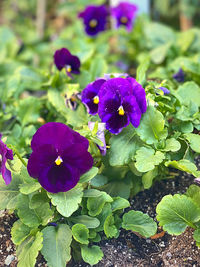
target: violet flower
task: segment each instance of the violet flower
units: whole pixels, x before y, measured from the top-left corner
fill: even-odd
[[[56,51],[54,55],[54,62],[58,70],[61,71],[64,67],[66,70],[67,75],[71,77],[71,73],[75,74],[79,74],[80,72],[80,61],[78,57],[71,54],[68,49],[64,48],[60,48],[62,49]]]
[[[6,167],[6,161],[9,160],[13,160],[13,151],[6,146],[1,139],[2,135],[0,133],[0,156],[1,154],[0,163],[0,173],[2,176],[6,184],[6,185],[10,184],[10,183],[12,179],[11,172]]]
[[[117,29],[121,25],[125,26],[128,31],[131,31],[132,29],[134,18],[135,20],[135,15],[138,9],[137,6],[128,2],[121,2],[119,5],[113,8],[112,9],[112,15],[116,18],[117,22]]]
[[[99,98],[98,94],[100,89],[102,85],[105,81],[105,79],[99,79],[95,81],[87,85],[87,86],[82,92],[82,101],[86,106],[89,114],[93,115],[97,114],[98,110]]]
[[[27,169],[31,177],[37,178],[42,187],[51,193],[64,192],[70,190],[78,183],[80,176],[91,168],[93,164],[93,159],[88,150],[89,143],[87,139],[64,124],[57,122],[49,122],[39,128],[32,138],[31,147],[33,151],[28,161]]]
[[[180,68],[178,72],[173,75],[173,77],[176,81],[182,83],[180,82],[184,82],[185,78],[185,75],[182,68]]]
[[[98,123],[97,137],[103,144],[103,146],[98,146],[97,144],[97,146],[99,149],[102,155],[105,156],[106,154],[106,147],[105,136],[104,132],[106,128],[105,127],[105,123]],[[91,131],[94,129],[95,123],[96,122],[88,122],[88,126]]]
[[[85,26],[85,31],[88,35],[93,36],[97,35],[100,32],[105,30],[106,29],[108,10],[107,12],[106,6],[103,5],[99,6],[89,5],[91,6],[87,6],[84,11],[79,14],[79,18],[82,18]]]
[[[145,91],[142,87],[134,78],[129,77],[127,78],[114,78],[107,81],[101,86],[99,93],[99,103],[98,114],[102,121],[106,123],[106,129],[112,133],[116,134],[120,133],[122,129],[132,123],[133,126],[137,128],[139,126],[142,113],[146,112],[147,107]]]
[[[170,94],[170,91],[165,87],[159,87],[159,89],[163,91],[164,95],[169,94]]]

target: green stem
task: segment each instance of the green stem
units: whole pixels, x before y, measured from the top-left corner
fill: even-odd
[[[14,152],[19,159],[26,168],[27,168],[27,164],[23,158],[21,156],[17,150],[15,148]]]
[[[21,156],[15,147],[11,145],[7,145],[8,147],[9,148],[10,148],[22,163],[27,169],[27,164],[23,158]]]

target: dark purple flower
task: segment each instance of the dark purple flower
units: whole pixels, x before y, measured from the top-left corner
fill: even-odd
[[[170,94],[170,91],[165,87],[159,87],[159,89],[163,91],[164,95],[169,94]]]
[[[55,122],[50,122],[40,127],[34,135],[32,140],[31,145],[33,151],[29,159],[27,168],[31,177],[37,178],[39,182],[47,191],[52,193],[63,192],[70,190],[78,183],[80,176],[91,168],[93,164],[93,160],[88,150],[89,143],[87,139],[83,137],[78,133],[74,131],[63,123]]]
[[[105,123],[98,123],[98,127],[97,134],[96,134],[98,139],[103,143],[103,146],[98,146],[99,149],[102,155],[105,156],[106,154],[106,147],[105,136],[104,132],[106,128],[105,127]],[[88,122],[88,126],[91,131],[94,129],[95,123],[96,122]]]
[[[178,72],[173,75],[173,78],[178,82],[184,82],[185,76],[185,75],[182,68],[180,68]]]
[[[136,129],[139,126],[142,113],[146,112],[147,107],[145,91],[142,87],[134,78],[129,77],[127,78],[114,78],[107,81],[101,86],[99,93],[99,106],[98,113],[102,121],[106,123],[106,128],[112,133],[116,134],[120,133],[123,128],[129,125],[130,121]]]
[[[0,163],[0,173],[2,176],[6,184],[6,185],[10,184],[10,183],[12,179],[11,172],[6,167],[6,161],[9,160],[13,160],[13,151],[6,146],[1,139],[2,135],[0,133],[0,156],[1,154]]]
[[[88,85],[87,86],[82,92],[82,102],[86,105],[89,114],[93,115],[97,114],[98,110],[99,98],[98,94],[100,89],[102,85],[105,81],[105,79],[99,79],[93,82]]]
[[[117,22],[117,29],[120,25],[124,25],[128,31],[131,31],[132,29],[133,21],[135,17],[135,13],[137,12],[137,6],[128,2],[121,2],[120,4],[112,9],[112,15],[116,18]]]
[[[93,36],[94,36],[100,32],[105,30],[106,28],[107,18],[108,12],[105,6],[103,5],[99,6],[89,5],[91,6],[87,6],[84,11],[79,14],[79,17],[82,18],[85,25],[85,30],[88,35]]]
[[[59,71],[61,71],[64,67],[66,70],[67,75],[71,77],[71,73],[75,74],[79,74],[80,72],[80,61],[78,57],[71,54],[68,49],[64,48],[60,48],[62,49],[56,51],[54,55],[54,62]]]

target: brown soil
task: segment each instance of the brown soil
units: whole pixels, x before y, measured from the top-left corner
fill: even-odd
[[[192,229],[187,229],[185,233],[177,237],[171,236],[166,233],[162,237],[155,239],[147,239],[139,237],[130,231],[121,230],[120,235],[118,239],[102,240],[100,245],[104,253],[104,257],[100,263],[95,266],[100,267],[157,267],[161,266],[168,267],[200,267],[200,251],[196,246],[192,236]],[[164,181],[157,183],[149,190],[139,193],[131,202],[132,209],[139,210],[147,213],[155,219],[156,215],[155,210],[156,206],[163,196],[167,194],[184,193],[194,179],[191,175],[179,173],[181,174],[175,179]],[[13,223],[16,219],[14,215],[9,215],[5,212],[0,214],[0,236],[1,240],[0,249],[0,267],[10,266],[12,267],[16,267],[17,263],[14,246],[10,240],[10,229]],[[85,267],[89,265],[85,263],[76,263],[72,261],[66,266],[73,267]],[[40,255],[37,262],[36,267],[43,267],[47,266],[44,260]],[[161,228],[158,232],[162,232]]]

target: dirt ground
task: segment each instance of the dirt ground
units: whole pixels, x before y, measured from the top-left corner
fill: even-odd
[[[158,229],[161,233],[161,237],[156,239],[147,239],[139,237],[130,231],[121,230],[120,235],[117,239],[103,240],[101,241],[100,245],[104,253],[104,257],[101,262],[95,266],[99,267],[157,267],[162,266],[167,267],[171,266],[176,267],[200,267],[200,249],[197,248],[192,237],[192,229],[187,229],[185,233],[179,236],[171,236],[166,233],[163,236],[162,229]],[[155,219],[156,214],[155,212],[156,206],[163,196],[167,194],[184,193],[189,186],[189,185],[193,183],[194,177],[190,175],[180,173],[180,175],[174,179],[163,181],[155,184],[150,190],[146,190],[138,194],[131,202],[132,209],[139,210],[147,213]],[[4,212],[0,212],[0,236],[1,240],[0,247],[0,267],[10,266],[15,267],[17,266],[17,261],[15,253],[15,249],[10,239],[10,229],[13,223],[16,219],[14,215],[10,215]],[[71,267],[85,267],[90,265],[83,263],[76,263],[72,261],[66,266]],[[47,266],[40,254],[36,266],[44,267]],[[198,164],[200,167],[200,160],[198,160]]]

